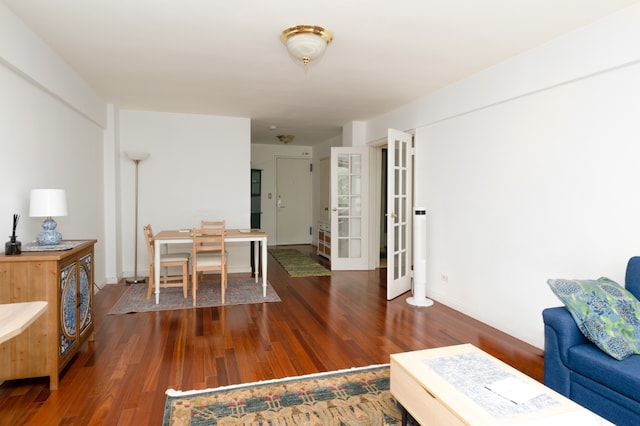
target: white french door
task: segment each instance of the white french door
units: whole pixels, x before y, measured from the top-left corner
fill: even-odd
[[[387,299],[390,300],[411,289],[411,255],[412,237],[411,191],[412,177],[412,135],[389,128],[388,132],[387,179],[387,210],[386,214],[387,230]]]
[[[332,147],[331,152],[331,184],[331,209],[330,213],[331,231],[331,270],[363,270],[368,269],[369,240],[368,236],[369,222],[369,147]]]

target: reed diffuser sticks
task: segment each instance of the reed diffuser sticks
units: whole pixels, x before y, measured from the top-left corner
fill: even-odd
[[[5,255],[16,255],[21,254],[21,242],[17,240],[16,231],[20,216],[17,214],[13,214],[13,221],[12,234],[10,237],[10,241],[6,242],[5,247]]]
[[[11,237],[13,241],[16,237],[16,231],[20,216],[17,214],[13,214],[13,225],[12,235]]]

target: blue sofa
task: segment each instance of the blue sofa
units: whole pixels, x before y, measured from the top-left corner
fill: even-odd
[[[632,355],[623,360],[616,360],[602,351],[585,337],[579,330],[572,316],[565,307],[556,307],[543,310],[545,346],[544,361],[544,384],[619,426],[631,425],[640,425],[640,355]],[[640,299],[640,257],[633,257],[628,262],[625,279],[625,288]]]

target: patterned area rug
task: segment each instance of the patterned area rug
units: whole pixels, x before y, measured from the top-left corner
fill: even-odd
[[[278,261],[289,274],[292,277],[326,276],[332,275],[331,272],[305,254],[295,249],[268,249],[269,253]]]
[[[389,365],[382,365],[269,381],[237,385],[201,391],[181,392],[168,389],[162,426],[203,425],[308,425],[342,425],[346,426],[365,425],[392,425],[401,424],[402,417],[401,410],[389,391]]]
[[[147,300],[147,283],[130,285],[107,314],[124,314],[129,313],[184,309],[189,309],[193,308],[190,286],[187,298],[183,297],[182,288],[160,288],[160,303],[155,305],[155,294],[152,294],[151,299]],[[237,278],[229,277],[225,297],[225,306],[232,305],[282,301],[268,281],[266,297],[263,297],[262,280],[256,283],[254,278],[249,277]],[[196,308],[221,306],[220,283],[218,276],[217,279],[200,281],[198,287]]]

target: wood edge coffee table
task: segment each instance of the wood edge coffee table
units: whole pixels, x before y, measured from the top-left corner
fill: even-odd
[[[23,302],[4,304],[0,304],[0,343],[4,342],[20,334],[24,331],[39,317],[46,311],[48,304],[46,301],[35,301],[31,302]]]
[[[406,424],[406,411],[422,425],[444,425],[448,426],[463,425],[543,425],[547,426],[572,424],[589,425],[612,425],[612,424],[572,401],[501,361],[470,344],[452,346],[394,354],[390,355],[390,390],[395,399],[403,408],[403,424]],[[511,377],[526,390],[538,392],[545,401],[544,408],[509,414],[510,404],[516,404],[502,395],[492,394],[479,402],[472,393],[493,392],[485,387],[492,384],[483,382],[494,379],[487,379],[486,369]],[[446,372],[461,377],[464,383],[470,377],[473,385],[464,389],[457,378],[457,385],[430,367],[434,361],[447,363]],[[467,370],[456,371],[456,363],[461,355],[471,359],[471,363],[478,361],[478,369],[468,369],[469,361],[465,362]],[[487,406],[485,401],[496,401],[499,406],[507,409],[507,414],[495,415],[494,406]],[[514,407],[514,411],[521,409]]]

